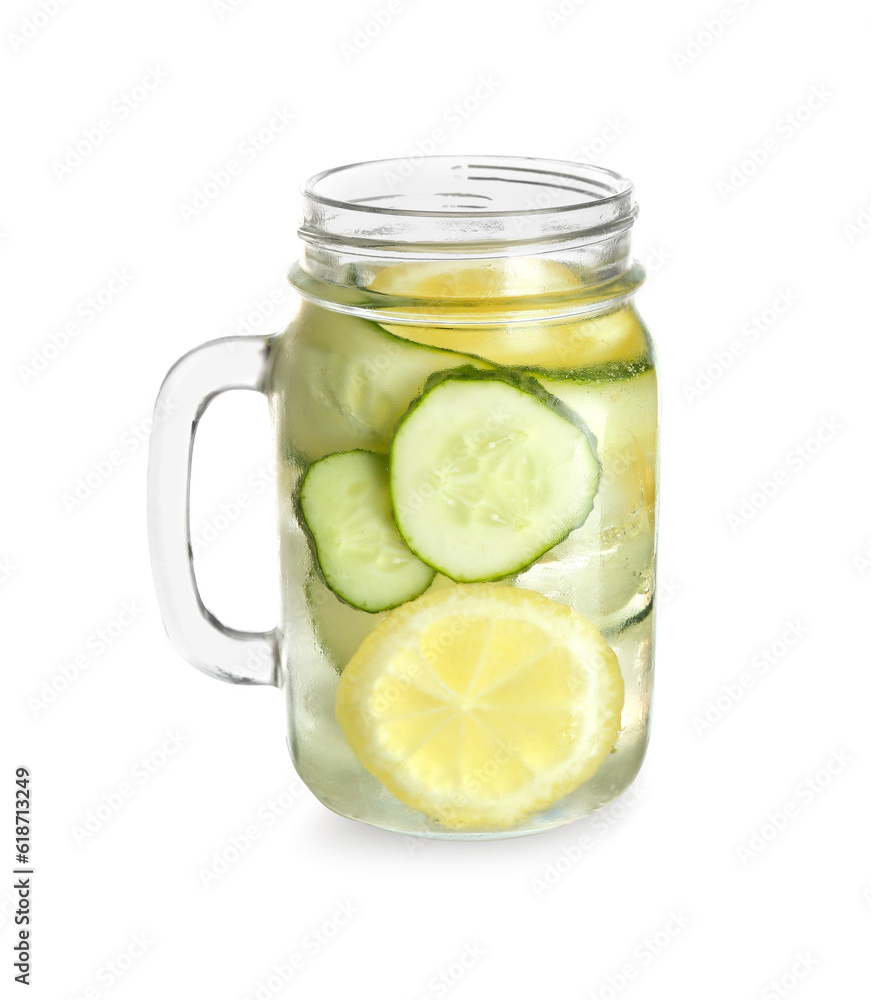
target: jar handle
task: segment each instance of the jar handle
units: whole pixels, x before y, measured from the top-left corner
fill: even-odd
[[[270,343],[269,338],[237,336],[208,342],[182,357],[168,372],[157,397],[150,443],[148,471],[148,527],[152,569],[159,608],[168,636],[176,648],[190,663],[211,676],[234,683],[278,684],[279,667],[277,629],[266,632],[244,632],[226,627],[205,608],[197,587],[192,560],[189,505],[191,459],[198,422],[214,397],[230,389],[245,389],[265,392]]]

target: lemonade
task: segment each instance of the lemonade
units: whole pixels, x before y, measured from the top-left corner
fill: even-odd
[[[409,833],[478,837],[523,833],[557,825],[604,805],[635,776],[644,754],[651,678],[657,465],[657,391],[651,342],[628,295],[572,301],[578,277],[558,263],[527,261],[434,261],[384,267],[358,281],[366,295],[342,303],[299,272],[293,280],[307,301],[272,353],[270,391],[279,446],[280,535],[285,631],[283,642],[294,761],[301,776],[324,803],[347,816]]]
[[[645,273],[631,258],[631,233],[638,209],[630,180],[601,166],[525,157],[444,155],[346,164],[312,176],[303,189],[300,257],[288,277],[301,302],[295,318],[280,335],[223,337],[186,354],[169,370],[157,400],[175,419],[155,421],[149,456],[149,535],[158,603],[169,637],[192,665],[225,682],[276,685],[286,699],[289,749],[298,774],[318,799],[339,814],[388,830],[451,840],[520,836],[574,821],[610,803],[634,781],[646,749],[652,685],[658,465],[658,398],[652,343],[633,303]],[[192,447],[199,420],[216,395],[235,388],[259,391],[269,398],[276,444],[282,610],[276,628],[248,633],[225,626],[204,604],[193,567],[189,507]]]

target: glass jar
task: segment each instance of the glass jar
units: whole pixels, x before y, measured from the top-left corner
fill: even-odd
[[[630,257],[630,231],[636,212],[631,183],[605,168],[525,158],[441,156],[348,165],[315,176],[304,189],[303,254],[289,276],[302,304],[286,331],[272,338],[228,338],[196,349],[169,372],[159,402],[172,400],[173,416],[155,425],[150,461],[150,527],[155,578],[166,629],[184,656],[207,672],[232,681],[272,683],[282,688],[288,705],[290,750],[299,776],[323,803],[340,814],[401,833],[464,839],[526,834],[569,822],[604,806],[629,786],[646,749],[652,675],[658,414],[653,345],[632,300],[645,275]],[[223,627],[201,606],[190,565],[186,502],[192,433],[207,401],[227,388],[254,388],[269,395],[277,449],[282,621],[271,634],[240,633]]]

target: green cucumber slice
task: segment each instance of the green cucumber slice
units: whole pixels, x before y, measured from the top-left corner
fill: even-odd
[[[470,582],[498,579],[521,571],[585,521],[594,505],[600,471],[593,438],[580,420],[529,376],[464,370],[435,376],[398,426],[390,454],[390,486],[396,523],[408,547],[424,561],[455,581]]]
[[[300,492],[300,506],[305,523],[314,541],[320,569],[329,588],[351,606],[369,612],[376,612],[392,608],[423,593],[434,579],[434,571],[409,551],[399,534],[392,517],[386,460],[383,456],[360,450],[331,455],[311,465],[304,476]]]
[[[460,354],[424,346],[389,334],[381,327],[367,319],[335,312],[304,302],[293,325],[291,335],[283,337],[273,365],[271,383],[279,416],[279,431],[288,453],[307,463],[335,453],[359,449],[386,454],[397,422],[434,372],[471,362],[481,367],[492,367]]]

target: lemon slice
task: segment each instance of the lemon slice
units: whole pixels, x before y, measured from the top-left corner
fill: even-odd
[[[369,286],[374,290],[394,295],[447,300],[481,298],[485,307],[487,299],[504,296],[533,296],[569,292],[580,288],[580,281],[570,268],[560,263],[536,257],[496,258],[483,261],[474,260],[424,261],[389,266],[377,272]]]
[[[546,322],[524,321],[520,315],[513,315],[515,302],[521,308],[525,297],[583,292],[580,278],[562,263],[536,258],[508,258],[484,262],[478,261],[417,262],[383,268],[368,285],[376,291],[438,302],[444,322],[437,326],[384,323],[384,328],[399,338],[442,350],[475,355],[498,364],[560,370],[637,361],[649,355],[648,337],[632,305],[622,304],[603,313]],[[433,312],[430,305],[408,306],[393,311],[399,316]],[[540,308],[545,314],[566,309],[564,302]],[[465,325],[473,311],[478,326]]]
[[[616,656],[595,626],[573,610],[530,591],[499,584],[469,584],[433,591],[391,612],[364,641],[347,666],[338,684],[336,715],[349,743],[364,766],[400,801],[453,829],[507,829],[517,825],[532,813],[548,807],[589,779],[608,755],[619,734],[624,686]]]

